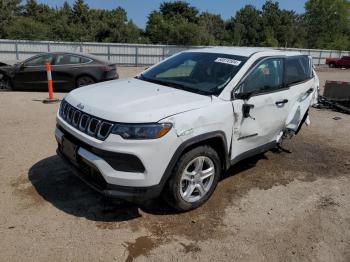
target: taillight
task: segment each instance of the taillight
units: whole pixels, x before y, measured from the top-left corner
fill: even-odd
[[[109,66],[106,66],[102,69],[106,72],[110,72],[109,71],[113,70],[113,68]]]
[[[107,72],[114,70],[116,70],[116,66],[114,65],[109,65],[111,66],[106,66],[104,67],[104,71]]]

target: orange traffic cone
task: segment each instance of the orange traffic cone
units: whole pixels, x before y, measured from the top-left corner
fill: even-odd
[[[53,84],[51,70],[51,65],[50,63],[46,63],[46,69],[47,73],[48,85],[49,98],[43,100],[43,103],[55,103],[61,101],[58,99],[54,98],[53,89]]]

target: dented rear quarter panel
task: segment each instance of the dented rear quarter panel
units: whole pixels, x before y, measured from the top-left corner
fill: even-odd
[[[286,122],[286,128],[290,130],[296,131],[298,128],[305,114],[308,110],[311,105],[317,103],[319,84],[319,79],[315,73],[315,77],[306,82],[295,85],[290,87],[290,96],[289,94],[290,104],[289,113]],[[311,88],[313,88],[313,92],[309,94],[306,92]]]

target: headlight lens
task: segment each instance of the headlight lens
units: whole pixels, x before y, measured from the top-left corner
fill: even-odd
[[[160,138],[167,134],[170,130],[172,128],[172,124],[170,123],[155,123],[153,124],[115,124],[113,129],[111,133],[119,135],[125,139],[155,139]]]

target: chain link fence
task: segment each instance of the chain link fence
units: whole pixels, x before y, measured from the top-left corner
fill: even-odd
[[[129,44],[108,43],[74,42],[35,41],[21,40],[4,40],[0,39],[0,61],[5,60],[23,60],[39,53],[48,52],[76,52],[89,53],[98,56],[122,66],[147,66],[152,65],[178,52],[188,49],[201,48],[201,46],[185,46],[163,45]],[[324,65],[326,58],[330,57],[337,58],[345,55],[350,56],[350,51],[328,50],[307,49],[289,48],[279,48],[277,49],[286,50],[299,51],[304,54],[312,56],[315,65]]]

